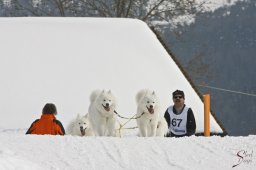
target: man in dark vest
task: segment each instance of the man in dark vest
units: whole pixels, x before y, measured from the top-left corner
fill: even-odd
[[[167,137],[177,137],[190,136],[194,134],[195,134],[196,128],[196,124],[194,116],[192,109],[188,107],[184,104],[185,100],[185,96],[183,91],[179,90],[177,90],[172,93],[172,94],[174,105],[172,105],[169,107],[167,109],[164,116],[168,124],[169,131],[167,135]]]

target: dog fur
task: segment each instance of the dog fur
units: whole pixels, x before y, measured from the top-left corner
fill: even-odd
[[[159,104],[159,100],[155,92],[151,90],[143,89],[138,92],[136,96],[137,108],[137,112],[136,116],[140,118],[137,119],[137,123],[139,130],[140,136],[143,137],[152,137],[156,136],[156,132],[159,118],[159,108],[160,108]]]
[[[98,90],[94,90],[96,91],[93,91],[90,97],[89,115],[89,119],[92,126],[93,131],[96,136],[115,136],[116,116],[114,112],[116,108],[116,99],[110,90],[109,91],[101,90],[103,91]]]
[[[88,118],[88,114],[84,116],[80,116],[78,113],[77,118],[70,122],[67,128],[67,134],[69,134],[73,136],[94,136],[93,130],[91,129],[89,120]]]
[[[157,125],[156,136],[163,137],[165,137],[167,135],[168,131],[168,125],[166,120],[163,116],[159,116],[158,124]]]

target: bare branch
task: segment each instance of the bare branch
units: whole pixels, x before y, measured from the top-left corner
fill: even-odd
[[[159,6],[160,5],[166,0],[161,0],[154,6],[153,7],[153,8],[149,10],[149,11],[146,15],[142,20],[144,21],[148,19],[148,18],[154,10],[156,10]]]
[[[129,0],[129,2],[126,12],[125,17],[128,17],[130,13],[133,3],[133,0]]]

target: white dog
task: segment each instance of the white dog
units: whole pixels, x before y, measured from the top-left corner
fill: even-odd
[[[78,114],[76,119],[70,122],[70,123],[67,128],[67,134],[70,134],[74,136],[94,136],[93,130],[91,129],[90,124],[88,117],[88,115],[82,116],[82,117]]]
[[[141,138],[142,137],[156,136],[156,132],[158,123],[159,115],[159,100],[154,91],[148,90],[141,90],[137,93],[136,97],[137,107],[137,113],[136,117],[138,117],[137,119],[137,123],[139,130]]]
[[[90,97],[89,115],[89,119],[93,129],[96,136],[115,136],[116,116],[114,112],[114,111],[116,107],[116,100],[110,90],[107,92],[104,90],[101,91],[97,90],[93,92],[92,93]]]
[[[166,119],[162,116],[160,116],[158,121],[156,133],[156,136],[163,137],[167,135],[168,131],[168,125]]]

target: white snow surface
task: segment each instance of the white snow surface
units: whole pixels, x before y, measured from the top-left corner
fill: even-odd
[[[31,135],[24,135],[25,131],[21,129],[11,130],[13,129],[2,129],[0,132],[0,169],[3,170],[41,170],[45,169],[58,170],[111,170],[151,170],[164,169],[181,170],[196,170],[203,169],[212,170],[221,169],[226,170],[230,169],[237,170],[252,170],[256,168],[256,158],[255,154],[256,146],[256,136],[240,137],[198,137],[170,138],[150,137],[146,138],[133,136],[120,138],[116,137],[80,137],[65,135],[67,136]],[[237,157],[238,153],[241,157]],[[236,167],[232,168],[235,164]]]
[[[247,0],[194,0],[195,3],[197,7],[197,11],[200,13],[214,12],[214,11],[224,7],[228,9],[230,7],[234,5],[238,2],[249,1]],[[152,21],[152,24],[155,25],[169,25],[171,29],[176,29],[178,25],[182,26],[189,25],[195,23],[196,18],[196,14],[182,14],[184,15],[175,16],[169,21],[164,20],[162,21]],[[167,2],[167,5],[168,3],[167,1],[166,3],[162,4],[162,8],[165,8]],[[154,5],[156,2],[155,0],[151,0],[151,1]],[[227,13],[230,13],[229,9],[228,11],[227,9]],[[171,6],[170,3],[169,5]]]
[[[213,12],[218,9],[222,7],[229,7],[236,4],[238,2],[249,1],[247,0],[194,0],[199,4],[203,4],[203,6],[205,9],[204,13],[205,12]]]

